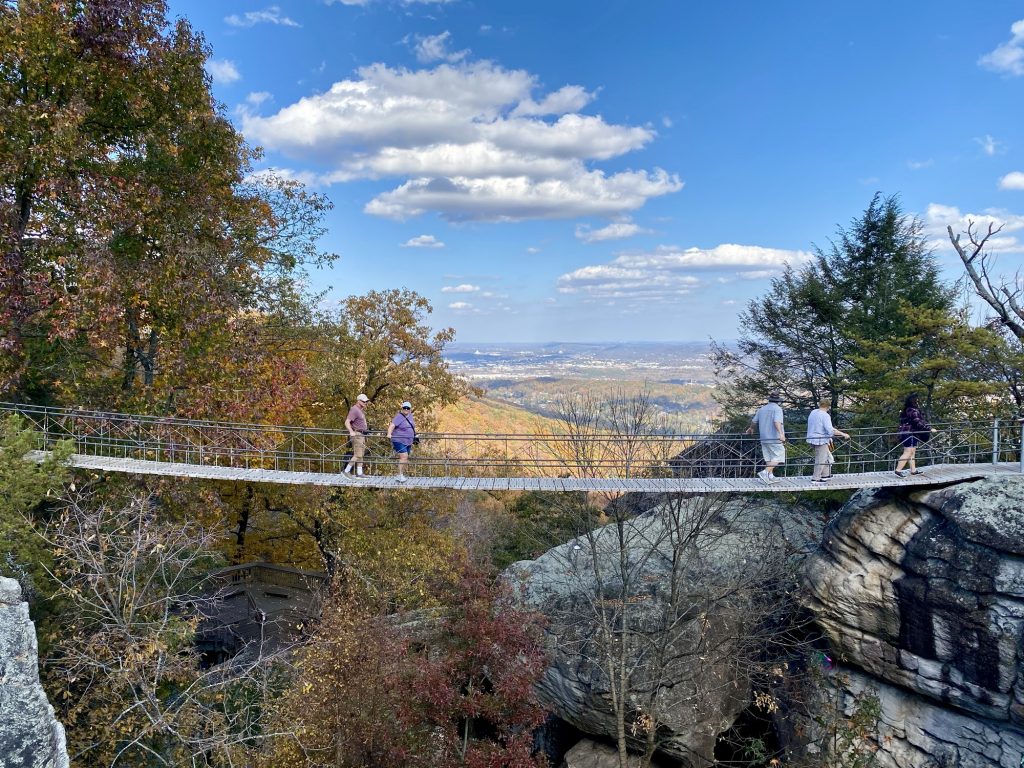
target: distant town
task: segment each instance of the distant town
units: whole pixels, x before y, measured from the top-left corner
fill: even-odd
[[[543,377],[622,381],[649,381],[666,383],[713,385],[713,372],[709,358],[709,344],[702,342],[664,343],[660,342],[594,343],[547,343],[495,343],[489,344],[453,343],[446,348],[445,356],[454,372],[489,388],[508,382]]]

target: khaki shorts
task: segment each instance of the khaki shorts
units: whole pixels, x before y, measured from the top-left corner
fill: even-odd
[[[350,435],[350,442],[352,446],[353,455],[352,458],[353,461],[362,461],[365,451],[365,435],[356,433],[355,435]]]
[[[777,441],[771,442],[760,442],[765,463],[782,464],[786,462],[786,452],[785,445]]]

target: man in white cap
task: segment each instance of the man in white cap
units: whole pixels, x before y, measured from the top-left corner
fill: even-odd
[[[345,426],[349,433],[352,447],[352,457],[343,472],[348,475],[352,474],[353,465],[355,469],[355,475],[360,478],[363,474],[363,458],[365,451],[365,435],[368,429],[364,411],[369,399],[365,394],[361,393],[357,396],[355,404],[351,408],[345,420]]]

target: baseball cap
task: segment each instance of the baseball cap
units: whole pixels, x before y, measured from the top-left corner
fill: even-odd
[[[357,397],[357,401],[366,402],[368,402],[369,398],[364,394],[360,393]]]
[[[408,401],[404,401],[401,406],[404,410],[404,408],[412,409],[412,404]]]

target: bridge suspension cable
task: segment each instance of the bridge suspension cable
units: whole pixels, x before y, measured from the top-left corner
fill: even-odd
[[[901,450],[899,435],[889,428],[848,429],[850,440],[836,440],[832,480],[826,485],[806,482],[813,469],[813,449],[801,441],[789,442],[787,463],[775,473],[782,476],[780,483],[767,488],[753,476],[761,458],[758,438],[738,433],[663,434],[644,431],[617,433],[571,429],[531,434],[483,434],[423,433],[407,470],[413,487],[488,488],[654,492],[684,490],[701,492],[812,489],[931,483],[1024,470],[1021,455],[1021,435],[1015,423],[996,420],[936,424],[936,435],[918,451],[918,464],[929,465],[925,477],[900,479],[891,470]],[[342,474],[351,456],[346,430],[148,416],[92,410],[0,403],[0,414],[18,414],[37,432],[39,456],[63,441],[71,442],[74,465],[112,471],[271,482],[388,487],[395,485],[395,463],[388,440],[382,431],[366,435],[365,476],[359,479]]]

